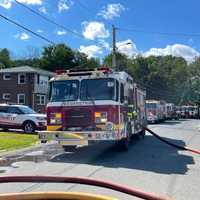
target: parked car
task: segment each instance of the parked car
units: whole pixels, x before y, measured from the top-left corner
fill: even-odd
[[[20,105],[0,104],[0,128],[5,129],[3,130],[12,129],[22,129],[27,133],[33,133],[37,130],[44,130],[46,127],[46,115],[37,113],[33,110],[27,106],[21,105]]]

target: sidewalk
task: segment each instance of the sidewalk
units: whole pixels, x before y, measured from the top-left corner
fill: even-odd
[[[19,158],[24,156],[24,155],[34,151],[38,151],[43,149],[41,148],[48,147],[46,146],[54,144],[54,142],[50,142],[45,144],[39,143],[37,144],[32,146],[16,150],[8,151],[0,153],[0,167],[2,166],[6,166],[13,162],[14,162],[19,159]]]

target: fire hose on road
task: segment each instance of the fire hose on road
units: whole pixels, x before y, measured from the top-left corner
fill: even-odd
[[[3,177],[0,177],[0,183],[25,182],[45,183],[70,183],[88,185],[101,187],[113,190],[134,196],[140,198],[148,200],[173,200],[172,198],[164,197],[153,193],[145,192],[141,190],[135,188],[131,188],[126,186],[121,186],[121,185],[105,181],[88,178],[76,177],[64,177],[46,176],[7,176]]]
[[[7,176],[3,177],[0,177],[0,183],[22,182],[49,183],[67,183],[82,184],[86,185],[97,186],[110,189],[117,191],[134,196],[144,199],[149,200],[172,200],[172,198],[166,197],[161,196],[153,193],[145,192],[141,190],[134,188],[132,188],[109,182],[100,180],[90,179],[92,178],[72,177],[64,177],[44,176]],[[153,131],[148,128],[144,127],[142,128],[154,136],[159,140],[166,144],[175,148],[178,149],[191,152],[200,155],[200,151],[195,149],[190,148],[186,146],[182,146],[177,144],[172,143],[158,135]]]
[[[187,151],[200,155],[200,151],[195,149],[190,148],[186,146],[181,146],[170,142],[164,139],[160,136],[158,135],[154,132],[148,128],[144,127],[142,128],[147,131],[161,141],[167,144],[168,144],[168,145],[181,150]]]

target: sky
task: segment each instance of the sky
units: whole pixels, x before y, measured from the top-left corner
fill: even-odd
[[[57,26],[46,21],[15,2],[15,0],[0,0],[0,14],[19,23],[55,43],[63,43],[78,51],[85,53],[90,57],[102,58],[111,51],[112,43],[112,23],[117,28],[116,32],[117,48],[118,51],[125,54],[130,57],[141,55],[145,57],[152,55],[166,55],[181,56],[185,58],[188,62],[192,62],[195,58],[200,55],[200,28],[199,23],[200,15],[199,11],[200,5],[200,0],[170,0],[166,1],[160,0],[69,0],[17,0],[49,19],[62,26]],[[8,22],[4,19],[0,17],[0,48],[7,48],[11,51],[13,58],[24,58],[39,54],[44,46],[48,46],[49,43],[18,27]]]

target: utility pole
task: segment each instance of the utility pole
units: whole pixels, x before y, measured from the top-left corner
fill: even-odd
[[[112,26],[112,30],[113,38],[112,36],[113,42],[112,57],[112,68],[116,70],[117,72],[118,68],[117,70],[116,59],[116,28],[113,24]]]

